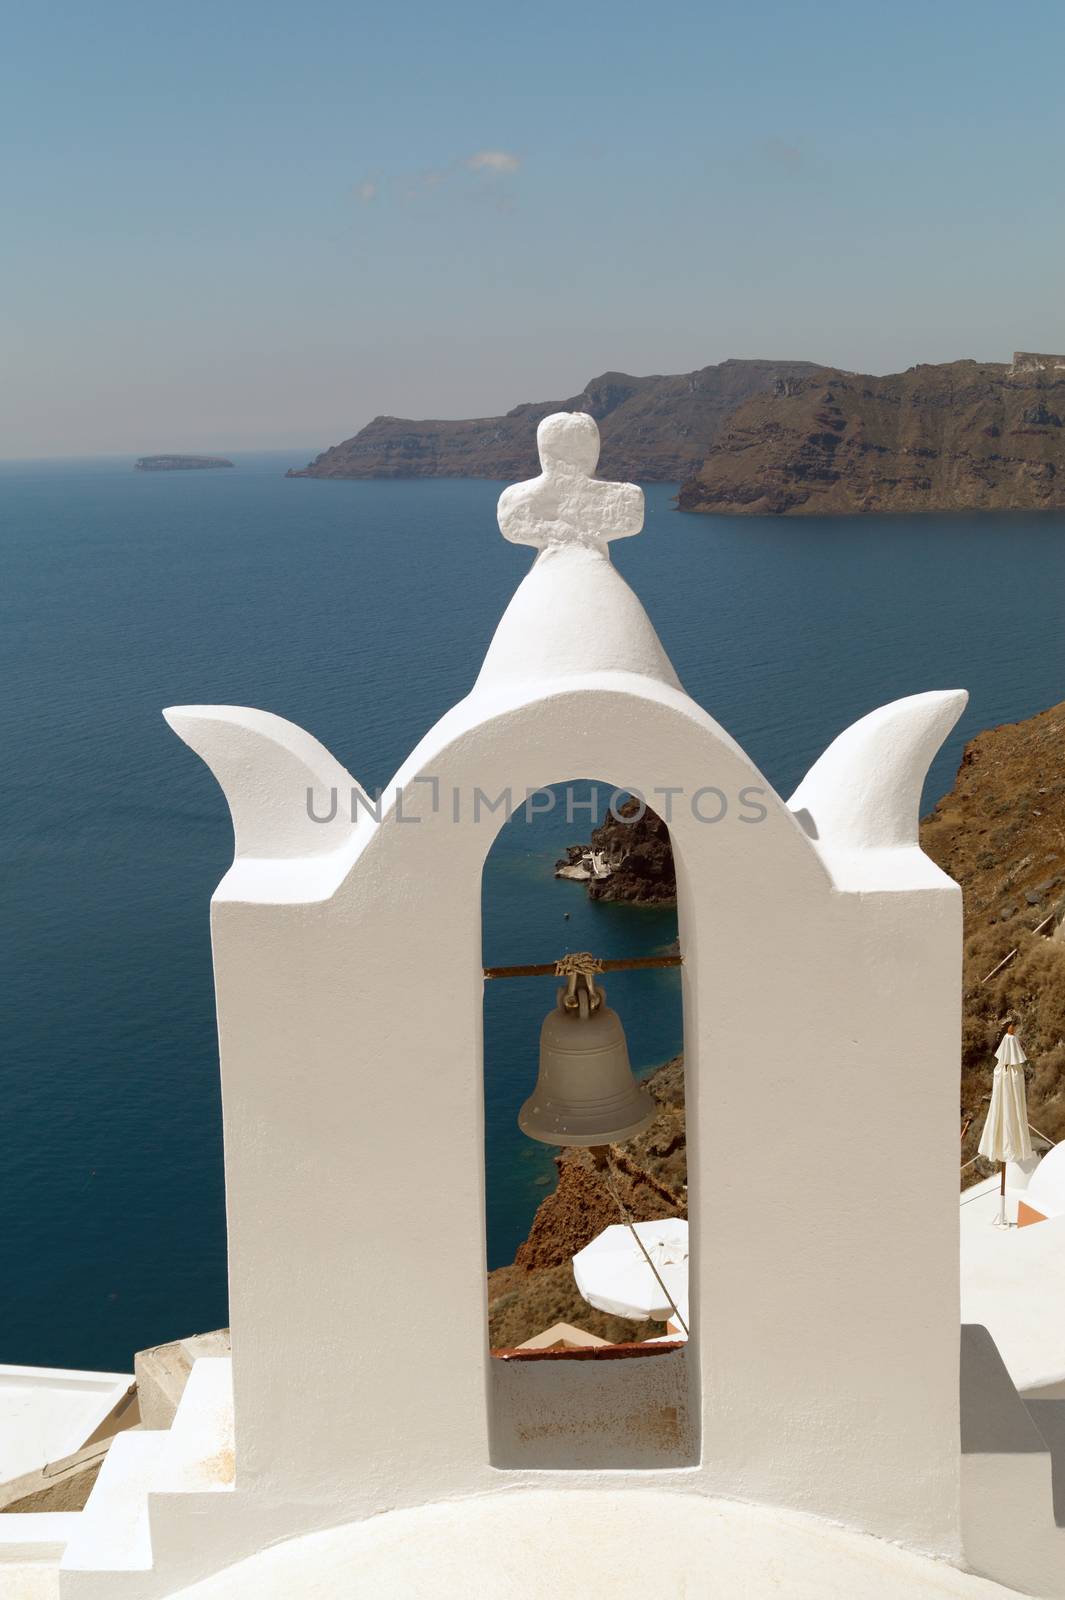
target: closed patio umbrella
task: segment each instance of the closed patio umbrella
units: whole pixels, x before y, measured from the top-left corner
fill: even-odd
[[[1000,1205],[996,1225],[1005,1227],[1005,1182],[1007,1161],[1026,1161],[1032,1154],[1028,1128],[1024,1070],[1027,1058],[1011,1023],[997,1048],[990,1106],[978,1147],[978,1152],[989,1160],[1000,1162]]]

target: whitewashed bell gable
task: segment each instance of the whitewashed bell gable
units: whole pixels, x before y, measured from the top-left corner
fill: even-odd
[[[233,815],[236,850],[211,908],[224,1115],[236,1440],[236,1488],[194,1511],[167,1501],[152,1514],[164,1546],[205,1571],[274,1539],[400,1508],[535,1489],[672,1490],[805,1510],[915,1548],[956,1557],[959,1552],[957,1114],[961,907],[959,891],[918,850],[918,799],[929,762],[966,702],[961,692],[923,694],[883,708],[839,736],[786,805],[729,735],[685,693],[639,600],[610,562],[609,540],[640,531],[642,492],[593,479],[599,436],[591,418],[561,414],[539,424],[542,476],[501,496],[502,532],[539,552],[501,622],[471,693],[428,732],[386,791],[381,814],[317,740],[282,719],[237,707],[173,707],[166,718],[217,775]],[[501,1380],[486,1345],[482,1081],[481,871],[504,816],[470,801],[590,777],[648,795],[673,788],[688,1096],[692,1341],[682,1356],[596,1364],[540,1363],[536,1380]],[[592,1464],[592,1412],[631,1405],[648,1423],[633,1454],[606,1428],[607,1457]],[[712,786],[730,797],[756,789],[765,817],[701,821],[689,797]],[[548,1445],[524,1465],[509,1408],[540,1406]],[[356,787],[357,804],[315,823],[306,799]],[[682,1416],[659,1450],[646,1441],[680,1392]],[[573,1426],[549,1433],[561,1410]]]

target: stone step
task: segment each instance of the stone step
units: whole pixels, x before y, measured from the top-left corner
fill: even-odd
[[[58,1563],[54,1561],[44,1563],[36,1561],[8,1564],[0,1561],[0,1595],[5,1600],[60,1600]]]
[[[60,1594],[73,1597],[106,1596],[108,1585],[122,1572],[142,1573],[152,1567],[152,1554],[147,1505],[148,1487],[161,1456],[166,1437],[165,1433],[141,1431],[121,1434],[113,1441],[84,1510],[80,1514],[60,1562]]]
[[[210,1356],[227,1356],[230,1352],[230,1331],[226,1328],[192,1336],[137,1352],[134,1363],[142,1426],[148,1429],[165,1429],[171,1426],[193,1366],[199,1358]]]
[[[81,1512],[51,1513],[16,1512],[0,1515],[0,1598],[15,1600],[59,1600],[59,1562],[67,1544],[80,1522]]]
[[[6,1513],[0,1517],[0,1567],[12,1564],[39,1562],[57,1565],[69,1541],[80,1525],[81,1512],[62,1513]]]
[[[1031,1417],[1050,1450],[1052,1463],[1053,1503],[1055,1521],[1058,1527],[1065,1528],[1065,1399],[1028,1399],[1024,1402]]]
[[[960,1371],[962,1538],[966,1559],[975,1572],[1046,1600],[1065,1600],[1065,1531],[1056,1525],[1050,1451],[1046,1440],[1016,1389],[988,1330],[976,1324],[962,1326]]]
[[[185,1574],[197,1572],[202,1553],[196,1536],[205,1503],[234,1486],[232,1375],[228,1356],[197,1359],[188,1378],[171,1428],[126,1435],[115,1441],[61,1562],[61,1594],[64,1600],[119,1600],[127,1594],[143,1598],[163,1593]]]
[[[197,1358],[188,1378],[172,1426],[163,1435],[165,1442],[150,1483],[152,1494],[195,1493],[213,1493],[232,1489],[234,1480],[234,1440],[232,1366],[229,1356]]]
[[[231,1359],[227,1357],[202,1357],[195,1362],[152,1478],[148,1505],[152,1545],[159,1568],[173,1580],[192,1581],[203,1574],[204,1552],[214,1546],[211,1530],[229,1509],[217,1497],[234,1489],[234,1439]]]

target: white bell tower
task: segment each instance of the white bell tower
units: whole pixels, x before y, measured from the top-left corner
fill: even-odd
[[[641,529],[641,490],[593,479],[599,432],[589,416],[557,414],[539,424],[542,475],[501,495],[502,533],[539,551],[502,620],[471,693],[430,729],[386,790],[379,820],[361,788],[310,734],[265,712],[214,705],[170,708],[166,720],[215,772],[233,815],[236,855],[211,904],[225,1139],[236,1475],[226,1492],[155,1495],[150,1512],[157,1564],[137,1593],[163,1593],[277,1540],[356,1522],[387,1543],[385,1514],[420,1509],[458,1550],[481,1518],[498,1530],[481,1552],[487,1567],[532,1515],[571,1529],[575,1489],[648,1527],[648,1506],[662,1510],[661,1558],[723,1498],[806,1512],[947,1558],[959,1555],[957,1110],[961,893],[918,849],[918,804],[927,766],[966,702],[962,691],[925,693],[877,710],[839,736],[786,803],[721,727],[684,692],[640,602],[612,565],[607,542]],[[687,1053],[692,1336],[688,1346],[630,1361],[499,1363],[486,1348],[482,1103],[481,869],[504,815],[463,801],[561,784],[592,772],[628,790],[672,789]],[[760,818],[734,808],[711,824],[695,795],[757,791]],[[870,1105],[877,1106],[877,1154],[867,1144]],[[402,1178],[389,1130],[403,1128]]]

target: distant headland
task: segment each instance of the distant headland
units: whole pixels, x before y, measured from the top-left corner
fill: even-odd
[[[289,472],[292,477],[342,478],[481,477],[515,480],[534,476],[539,470],[535,438],[537,424],[544,416],[557,411],[587,412],[598,421],[602,444],[598,476],[615,481],[678,482],[698,469],[732,412],[754,394],[802,380],[825,369],[806,361],[729,360],[681,375],[636,377],[612,371],[590,381],[579,394],[560,399],[519,404],[504,416],[454,421],[417,421],[385,416],[377,417],[352,438],[323,452],[304,469]]]
[[[609,371],[568,399],[521,404],[502,417],[422,422],[382,415],[290,476],[321,478],[479,477],[512,480],[536,474],[535,427],[542,417],[557,410],[586,411],[599,423],[602,445],[599,475],[608,480],[680,483],[680,510],[725,515],[818,515],[898,512],[1065,509],[1065,355],[1018,352],[1010,364],[968,360],[915,366],[902,373],[879,377],[800,361],[730,360],[682,375],[638,377]]]
[[[149,472],[191,470],[197,470],[215,468],[233,468],[234,462],[224,458],[172,454],[147,456],[138,459],[135,464],[135,470]]]

